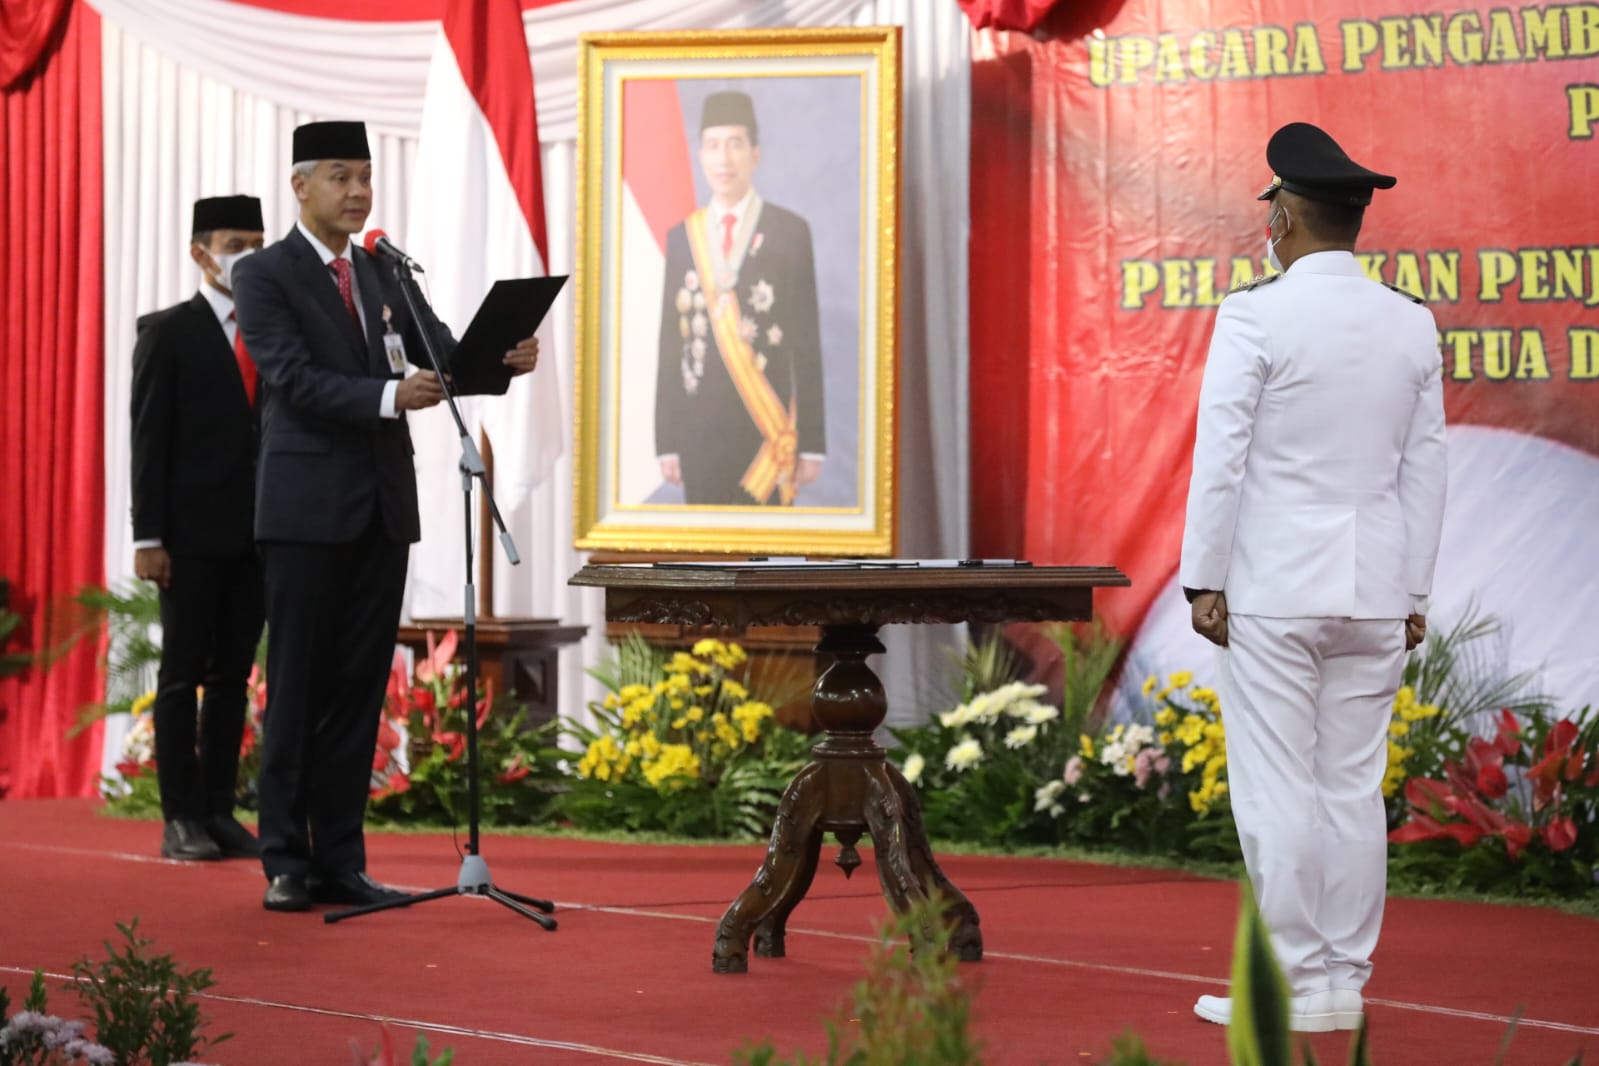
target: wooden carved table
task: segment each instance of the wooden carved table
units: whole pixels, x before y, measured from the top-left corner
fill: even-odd
[[[718,926],[712,960],[715,973],[744,973],[752,935],[759,957],[783,957],[786,920],[808,890],[816,872],[824,832],[831,832],[842,846],[836,861],[847,877],[862,863],[855,846],[864,834],[872,836],[879,879],[889,903],[900,912],[925,898],[929,884],[944,902],[944,914],[952,929],[951,947],[963,962],[981,959],[982,943],[977,910],[939,869],[928,842],[915,792],[873,738],[887,711],[884,689],[865,659],[885,651],[876,634],[886,624],[1089,620],[1094,589],[1130,584],[1120,571],[1110,567],[948,566],[861,564],[686,564],[586,565],[569,583],[605,588],[607,621],[729,628],[820,625],[818,652],[833,659],[813,690],[813,713],[826,736],[813,750],[813,761],[796,776],[779,805],[766,858],[754,878],[725,913]]]

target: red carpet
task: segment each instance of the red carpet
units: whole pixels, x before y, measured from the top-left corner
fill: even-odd
[[[757,846],[668,847],[488,836],[483,849],[499,886],[558,901],[560,929],[550,934],[491,901],[453,898],[328,926],[315,915],[274,915],[261,911],[262,876],[254,863],[176,864],[156,859],[159,826],[100,817],[88,801],[0,802],[0,982],[18,996],[35,966],[60,975],[130,918],[187,966],[212,966],[217,982],[205,1007],[216,1031],[237,1034],[207,1059],[229,1066],[350,1063],[349,1038],[372,1048],[382,1018],[394,1019],[407,1052],[420,1028],[435,1048],[454,1047],[458,1065],[611,1062],[724,1063],[746,1038],[773,1037],[782,1050],[825,1051],[822,1016],[849,995],[872,927],[886,912],[869,863],[849,882],[829,864],[792,918],[786,960],[754,959],[744,977],[709,972],[714,922],[752,875],[763,851]],[[980,911],[989,957],[970,969],[982,981],[975,1014],[993,1065],[1095,1062],[1124,1028],[1139,1031],[1156,1054],[1201,1066],[1226,1062],[1224,1031],[1191,1017],[1194,996],[1224,989],[1236,906],[1235,886],[1171,873],[1035,859],[951,857],[942,865]],[[1599,1056],[1599,922],[1533,909],[1400,900],[1392,901],[1368,1002],[1377,1061],[1386,1065],[1491,1063],[1513,1013],[1524,1014],[1507,1063],[1561,1066],[1579,1049]],[[448,836],[372,834],[369,869],[380,879],[418,889],[453,884],[459,863]],[[1312,1047],[1325,1065],[1344,1061],[1347,1035],[1315,1036]],[[54,1009],[75,1017],[76,996],[53,990]]]

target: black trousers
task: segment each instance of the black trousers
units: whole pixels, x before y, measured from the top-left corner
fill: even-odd
[[[173,557],[171,582],[159,595],[163,636],[156,697],[152,710],[159,787],[163,817],[201,820],[212,815],[230,815],[234,809],[239,755],[247,704],[246,685],[260,636],[264,613],[261,569],[253,550],[231,558]],[[203,702],[197,703],[196,688],[204,687]]]
[[[290,873],[329,877],[365,871],[363,824],[379,723],[394,652],[410,545],[387,538],[377,517],[360,540],[339,544],[264,542],[259,545],[264,566],[268,624],[268,705],[264,716],[259,791],[262,865],[268,878]]]

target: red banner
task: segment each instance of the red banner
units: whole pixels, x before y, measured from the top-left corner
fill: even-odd
[[[1426,298],[1439,322],[1450,424],[1502,427],[1599,456],[1599,142],[1599,3],[1510,8],[1406,6],[1405,0],[1287,0],[1268,9],[1238,0],[1127,5],[1078,38],[1040,42],[1020,35],[982,34],[974,55],[972,318],[974,463],[999,475],[974,479],[974,535],[979,551],[1055,563],[1116,564],[1134,579],[1133,589],[1105,597],[1107,620],[1128,633],[1176,573],[1198,389],[1215,308],[1231,287],[1264,271],[1267,204],[1254,199],[1272,177],[1263,152],[1272,131],[1293,120],[1326,128],[1357,162],[1400,178],[1395,190],[1377,193],[1358,244],[1368,274]]]

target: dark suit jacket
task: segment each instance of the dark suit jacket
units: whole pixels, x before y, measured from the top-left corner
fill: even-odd
[[[412,445],[405,417],[382,419],[379,406],[386,382],[404,376],[390,370],[383,343],[385,307],[412,363],[427,366],[419,324],[413,321],[392,267],[355,248],[352,254],[366,327],[366,338],[345,309],[331,271],[296,227],[280,242],[238,263],[233,289],[245,340],[266,387],[256,502],[256,540],[345,544],[362,536],[377,509],[389,538],[412,543],[420,536]],[[456,341],[417,296],[440,357],[447,361]]]
[[[132,397],[132,516],[134,540],[158,539],[174,555],[221,557],[241,554],[253,548],[252,524],[258,422],[248,402],[231,345],[209,302],[198,292],[190,300],[140,318],[133,358]]]
[[[799,215],[769,203],[763,203],[755,231],[761,242],[742,262],[736,290],[744,314],[752,319],[757,331],[751,347],[767,359],[765,374],[785,407],[793,400],[797,408],[797,450],[801,453],[826,453],[826,423],[814,259],[808,224]],[[685,225],[680,222],[668,235],[660,336],[655,430],[657,454],[679,454],[687,480],[691,470],[715,469],[717,479],[736,483],[759,451],[763,439],[740,398],[710,334],[706,335],[705,373],[692,394],[685,387],[682,364],[694,336],[683,337],[677,299],[694,264]],[[752,305],[751,289],[761,281],[770,286],[774,297],[768,310],[757,312]]]

